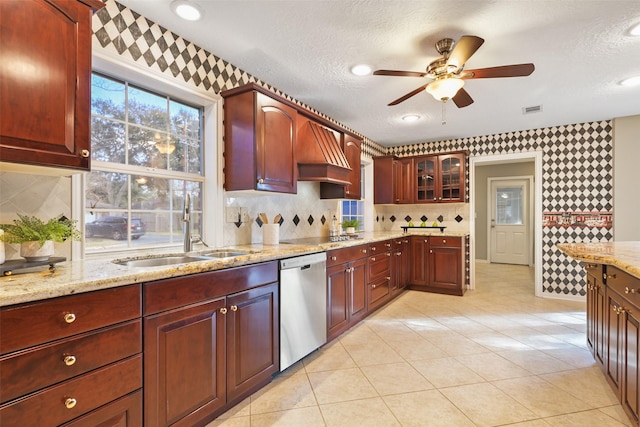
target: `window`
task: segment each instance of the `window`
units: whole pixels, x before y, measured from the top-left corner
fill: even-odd
[[[145,246],[163,246],[182,243],[183,235],[182,212],[186,193],[191,197],[191,226],[193,234],[202,235],[202,219],[204,173],[203,156],[203,108],[102,74],[94,73],[92,77],[92,171],[87,175],[85,183],[85,247],[87,252],[95,252]]]
[[[345,220],[358,220],[358,227],[355,228],[359,231],[364,231],[364,202],[360,200],[343,200],[341,208],[342,209],[341,222]]]

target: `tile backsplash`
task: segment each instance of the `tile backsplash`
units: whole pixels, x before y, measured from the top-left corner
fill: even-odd
[[[427,226],[431,226],[435,220],[439,226],[446,226],[446,231],[470,233],[470,207],[469,203],[440,203],[438,204],[418,204],[396,205],[375,205],[374,220],[374,231],[400,231],[402,226],[408,226],[410,221],[415,226],[420,226],[423,221]]]

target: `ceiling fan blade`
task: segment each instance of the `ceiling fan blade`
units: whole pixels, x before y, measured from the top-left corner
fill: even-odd
[[[421,92],[422,91],[426,88],[427,84],[424,85],[403,96],[395,100],[388,104],[388,106],[393,106],[398,104]]]
[[[495,78],[528,76],[535,70],[534,64],[530,63],[525,64],[519,64],[471,70],[464,70],[460,77],[464,80],[482,78]]]
[[[452,98],[453,102],[455,103],[458,108],[462,108],[471,105],[474,101],[470,96],[467,91],[463,88],[460,88],[456,95]]]
[[[484,43],[484,39],[474,36],[465,35],[461,37],[459,41],[455,44],[453,49],[449,56],[447,63],[455,66],[458,68],[462,67],[466,62],[479,48]]]
[[[396,76],[418,77],[422,77],[427,76],[425,72],[400,71],[393,70],[377,70],[373,72],[373,75]]]

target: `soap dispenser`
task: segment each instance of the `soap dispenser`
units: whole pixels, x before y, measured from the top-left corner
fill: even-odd
[[[330,228],[330,237],[334,238],[339,236],[340,232],[338,221],[335,215],[333,215]]]

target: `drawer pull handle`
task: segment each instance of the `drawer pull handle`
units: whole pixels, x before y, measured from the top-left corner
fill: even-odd
[[[227,310],[228,311],[226,307],[222,307],[220,310],[220,313],[223,314],[227,314]]]
[[[77,360],[75,356],[71,355],[66,355],[63,360],[65,365],[67,366],[71,366],[75,364]]]
[[[402,254],[402,252],[398,252],[397,251],[396,256],[401,256]]]
[[[630,294],[628,293],[634,294],[638,292],[638,289],[631,288],[627,287],[625,287],[625,294]]]
[[[77,402],[78,401],[74,398],[67,398],[64,403],[66,408],[68,409],[72,409],[76,406]]]
[[[232,312],[233,311],[234,312],[238,310],[238,307],[236,305],[232,305],[230,308]]]
[[[73,313],[66,313],[64,316],[64,321],[69,324],[74,322],[76,319],[76,315]]]
[[[387,247],[391,247],[391,244],[390,243],[386,243],[385,246]]]
[[[365,254],[367,253],[367,250],[366,249],[362,249],[361,252]]]
[[[376,247],[371,247],[371,250],[374,251],[376,250]]]
[[[428,240],[426,239],[425,238],[424,243],[428,243]]]
[[[332,261],[336,261],[337,259],[337,257],[336,256],[332,256],[331,259]]]
[[[606,273],[603,273],[603,279],[614,279],[616,278],[616,274],[615,273],[611,275],[607,275]]]

